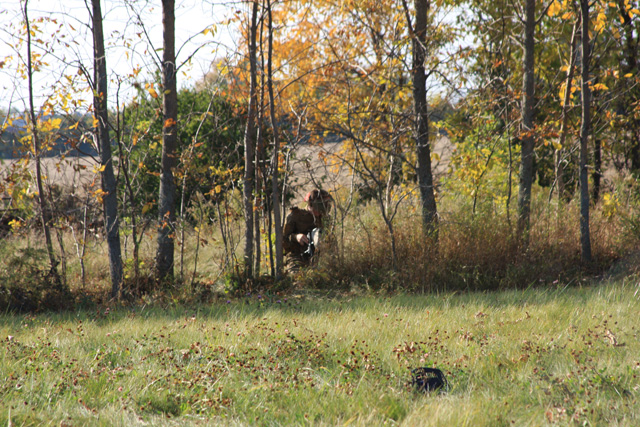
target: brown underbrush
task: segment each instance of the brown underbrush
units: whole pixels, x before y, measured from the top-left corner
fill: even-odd
[[[522,239],[515,235],[515,207],[509,213],[502,207],[480,205],[475,214],[465,199],[448,197],[439,202],[438,236],[422,234],[417,199],[404,198],[393,221],[394,248],[389,230],[374,203],[355,203],[341,222],[334,217],[315,266],[276,283],[271,277],[267,248],[263,248],[262,273],[250,282],[243,278],[237,260],[241,259],[242,241],[234,237],[234,245],[224,244],[216,224],[200,224],[198,230],[188,229],[176,246],[175,279],[161,284],[154,280],[151,270],[155,245],[152,234],[141,240],[137,269],[125,244],[125,277],[119,297],[120,304],[175,303],[187,304],[250,295],[280,295],[291,293],[409,292],[434,293],[454,291],[493,291],[541,286],[578,284],[614,272],[620,276],[631,272],[632,264],[624,261],[630,259],[640,246],[640,212],[633,196],[623,200],[610,198],[592,208],[590,220],[593,261],[585,264],[581,258],[579,226],[579,206],[575,201],[559,206],[556,201],[550,204],[540,191],[533,200],[530,233]],[[58,277],[51,274],[38,232],[22,230],[4,238],[0,253],[0,311],[43,311],[98,306],[112,303],[106,243],[103,236],[91,234],[85,242],[69,232],[60,231],[58,253],[64,252],[64,273]],[[242,235],[241,225],[232,223],[228,237]],[[80,256],[79,244],[84,244],[84,255]]]
[[[515,232],[514,212],[509,218],[504,212],[486,211],[470,215],[459,203],[457,208],[446,209],[456,203],[445,204],[439,219],[438,236],[425,236],[421,231],[420,218],[414,206],[408,205],[394,224],[396,260],[394,265],[390,231],[374,217],[372,206],[359,211],[359,218],[346,234],[342,248],[329,251],[318,267],[322,272],[307,275],[309,279],[307,285],[332,287],[338,284],[344,288],[359,287],[374,290],[397,290],[423,292],[497,290],[524,288],[541,285],[576,283],[605,274],[616,265],[617,261],[629,256],[640,246],[640,235],[634,229],[638,217],[637,208],[631,205],[618,206],[615,215],[599,204],[592,209],[590,218],[592,257],[592,263],[583,263],[581,254],[578,204],[573,202],[561,206],[540,201],[534,203],[530,230],[525,239],[519,239]]]

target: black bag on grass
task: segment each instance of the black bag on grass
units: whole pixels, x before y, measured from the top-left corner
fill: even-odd
[[[411,382],[416,391],[423,392],[428,392],[446,388],[448,385],[446,378],[441,370],[434,368],[421,367],[412,370],[412,380]]]

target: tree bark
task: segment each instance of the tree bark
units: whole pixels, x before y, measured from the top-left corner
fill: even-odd
[[[530,225],[531,195],[533,180],[533,161],[535,140],[534,135],[534,116],[535,94],[534,75],[535,59],[534,55],[535,41],[535,28],[536,24],[535,13],[535,0],[526,0],[525,9],[525,25],[523,73],[523,99],[521,105],[521,158],[518,201],[518,214],[517,233],[519,238],[524,241],[525,246],[528,241],[528,233]]]
[[[176,186],[173,172],[176,165],[177,133],[177,91],[175,53],[175,9],[174,0],[163,0],[163,51],[162,70],[163,92],[163,144],[162,151],[158,214],[159,224],[157,235],[157,249],[155,262],[156,278],[161,279],[173,277],[174,258],[175,222],[176,218],[175,203]]]
[[[282,276],[283,268],[283,249],[282,245],[283,241],[281,214],[279,201],[280,195],[278,182],[279,158],[280,143],[277,123],[275,115],[275,100],[273,88],[272,54],[273,52],[273,29],[271,0],[267,0],[268,24],[268,58],[267,71],[270,111],[271,123],[273,133],[274,143],[271,168],[272,192],[271,196],[272,200],[274,224],[276,260],[275,277],[276,281]]]
[[[600,195],[601,188],[602,170],[602,143],[600,139],[594,139],[594,167],[592,175],[593,185],[592,197],[592,201],[594,205],[598,203]]]
[[[565,192],[564,161],[564,146],[566,142],[568,130],[568,115],[569,105],[571,98],[572,83],[573,79],[576,59],[578,30],[580,23],[580,18],[578,17],[573,27],[571,40],[569,64],[568,66],[565,85],[565,91],[562,108],[562,120],[560,133],[559,146],[555,152],[555,166],[558,200],[561,204],[566,198]]]
[[[48,207],[43,184],[40,157],[41,142],[37,127],[37,121],[38,119],[36,115],[33,94],[33,71],[31,45],[32,46],[31,28],[28,16],[28,0],[25,0],[23,11],[25,22],[27,42],[27,69],[28,87],[29,105],[30,125],[32,133],[32,140],[36,174],[36,185],[38,192],[38,199],[40,210],[40,220],[42,224],[43,233],[45,237],[45,242],[50,264],[50,270],[57,280],[59,276],[57,268],[59,263],[54,251],[49,225],[51,217],[51,213]]]
[[[116,138],[118,142],[118,154],[120,161],[120,170],[124,179],[124,183],[125,187],[122,207],[126,210],[128,204],[129,209],[128,212],[131,222],[131,235],[133,244],[132,259],[134,274],[133,280],[136,284],[140,276],[139,249],[143,233],[138,234],[138,229],[137,216],[135,210],[135,193],[131,182],[130,169],[130,157],[124,153],[127,152],[122,140],[122,128],[118,117],[118,124],[116,132]],[[123,107],[122,116],[124,122],[126,107]],[[126,253],[127,240],[125,238],[125,243],[124,252]],[[117,109],[119,112],[119,105]]]
[[[97,127],[96,131],[102,169],[101,180],[103,195],[104,222],[107,239],[112,287],[112,297],[116,298],[119,292],[123,276],[117,201],[117,188],[113,165],[111,145],[108,127],[107,91],[108,85],[106,60],[100,0],[92,0],[92,24],[94,48],[94,94],[93,99],[95,116],[97,120]]]
[[[584,263],[590,263],[592,260],[589,224],[589,216],[590,204],[588,182],[588,139],[591,125],[590,108],[591,94],[589,84],[590,41],[589,38],[589,0],[580,0],[582,24],[581,35],[582,39],[581,44],[582,55],[581,62],[582,83],[581,90],[582,112],[580,144],[580,224],[581,246],[581,258]]]
[[[254,220],[253,197],[255,170],[254,160],[255,156],[255,127],[257,103],[257,46],[256,48],[258,4],[257,0],[253,0],[251,22],[249,30],[249,52],[250,74],[250,91],[249,108],[244,138],[245,158],[245,163],[243,197],[245,221],[245,233],[244,264],[246,278],[253,278],[254,246]]]
[[[417,175],[421,198],[422,222],[424,232],[437,238],[437,210],[431,165],[431,158],[429,138],[429,128],[428,109],[426,85],[427,77],[425,69],[427,34],[427,20],[430,4],[429,0],[415,0],[416,18],[413,41],[413,93],[416,124]]]

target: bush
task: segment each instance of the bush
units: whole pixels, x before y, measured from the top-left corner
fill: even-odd
[[[19,249],[9,258],[0,271],[0,310],[5,311],[38,312],[36,311],[61,310],[71,308],[73,304],[71,294],[67,286],[63,284],[61,278],[47,266],[48,262],[45,251],[40,249],[27,248]]]
[[[479,208],[476,214],[470,214],[464,199],[448,200],[441,204],[438,241],[423,236],[416,203],[407,203],[394,223],[394,231],[396,239],[397,265],[393,268],[389,233],[372,205],[361,206],[348,221],[355,221],[345,225],[345,239],[338,244],[346,250],[337,250],[320,264],[311,277],[331,277],[321,282],[325,286],[362,288],[377,291],[391,291],[396,290],[430,292],[464,290],[476,291],[514,289],[571,281],[587,276],[602,274],[637,245],[640,236],[636,210],[633,205],[611,220],[599,207],[592,209],[591,224],[592,249],[595,262],[588,266],[583,265],[580,256],[580,245],[578,203],[572,202],[559,208],[555,203],[548,203],[544,194],[538,194],[533,203],[531,227],[527,246],[517,239],[514,222],[515,208],[511,208],[511,221],[503,211]],[[311,285],[318,287],[316,279]]]

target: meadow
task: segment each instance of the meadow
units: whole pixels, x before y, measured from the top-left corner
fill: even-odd
[[[640,311],[640,287],[637,274],[568,286],[561,283],[516,291],[378,295],[373,294],[321,297],[308,292],[289,293],[284,297],[273,294],[251,294],[229,300],[219,299],[209,304],[164,304],[109,307],[44,314],[1,315],[0,320],[0,424],[13,426],[46,425],[470,425],[640,425],[640,345],[637,316]],[[412,390],[410,369],[422,366],[442,368],[449,382],[448,389],[426,394]]]

